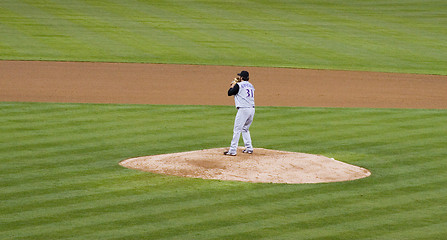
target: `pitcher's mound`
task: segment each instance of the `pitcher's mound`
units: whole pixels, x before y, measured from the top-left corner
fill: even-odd
[[[367,169],[341,162],[324,156],[301,153],[272,150],[260,148],[255,148],[253,154],[248,154],[242,153],[242,149],[238,149],[238,156],[226,156],[222,154],[227,148],[215,148],[196,151],[157,155],[141,157],[124,160],[119,164],[125,167],[149,172],[162,174],[196,178],[240,181],[266,183],[313,183],[347,181],[366,177],[372,174]]]

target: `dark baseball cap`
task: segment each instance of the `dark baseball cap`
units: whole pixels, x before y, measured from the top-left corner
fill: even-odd
[[[249,72],[247,71],[242,71],[236,75],[243,77],[241,78],[248,79],[249,77]]]

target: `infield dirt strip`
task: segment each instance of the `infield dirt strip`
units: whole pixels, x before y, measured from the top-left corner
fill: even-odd
[[[447,76],[365,72],[249,67],[182,65],[119,63],[13,61],[0,61],[0,101],[29,102],[115,103],[134,104],[175,104],[198,105],[234,105],[234,99],[227,96],[227,90],[234,75],[244,69],[250,72],[250,80],[256,88],[256,106],[346,107],[447,109]],[[368,170],[321,156],[264,149],[257,149],[250,155],[240,153],[235,157],[221,155],[223,149],[216,148],[169,155],[150,156],[124,160],[120,164],[130,168],[164,174],[211,179],[264,182],[299,183],[347,181],[369,176]],[[151,165],[156,162],[162,165]],[[172,164],[173,159],[177,160]]]
[[[274,68],[217,66],[116,63],[15,61],[0,61],[0,101],[63,102],[90,103],[167,104],[216,105],[234,105],[233,99],[226,94],[229,84],[237,72],[247,69],[250,73],[250,80],[256,87],[256,105],[262,106],[344,107],[397,108],[416,108],[447,109],[447,76],[366,72]]]

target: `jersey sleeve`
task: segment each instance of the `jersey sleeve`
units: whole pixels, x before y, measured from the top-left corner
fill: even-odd
[[[228,96],[236,95],[239,91],[239,85],[237,84],[235,84],[234,87],[229,89],[228,92]]]

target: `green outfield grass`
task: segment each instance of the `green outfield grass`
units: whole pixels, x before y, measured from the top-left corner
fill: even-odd
[[[447,37],[447,5],[444,0],[402,0],[398,1],[380,0],[370,0],[272,1],[268,0],[246,1],[224,1],[218,0],[196,1],[179,0],[175,1],[109,0],[102,1],[88,0],[1,0],[0,5],[0,59],[38,60],[136,62],[227,65],[248,66],[268,66],[302,68],[359,70],[435,74],[446,75]]]
[[[320,154],[372,170],[372,177],[349,182],[318,184],[261,184],[184,178],[146,173],[119,167],[118,162],[131,157],[229,146],[235,110],[229,106],[178,106],[16,103],[2,102],[0,109],[0,239],[324,239],[444,239],[447,234],[447,161],[447,110],[309,108],[259,107],[251,130],[255,147]],[[447,75],[447,27],[447,6],[444,1],[400,0],[322,1],[244,1],[44,0],[0,0],[0,59],[12,60],[99,61],[290,67],[299,68],[338,69],[437,74]]]
[[[442,239],[447,233],[447,185],[446,110],[351,109],[315,108],[259,107],[252,128],[252,137],[256,147],[320,154],[370,169],[373,176],[361,180],[326,184],[259,184],[225,181],[193,179],[152,174],[124,168],[118,165],[119,161],[132,157],[227,146],[232,136],[234,108],[229,106],[171,106],[26,103],[0,103],[0,110],[0,213],[0,239],[260,239]]]

